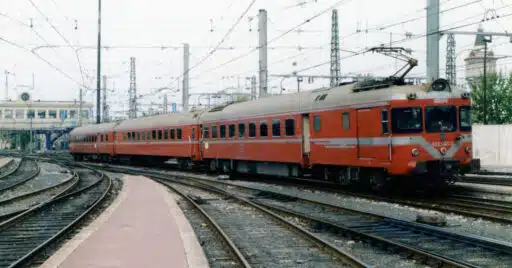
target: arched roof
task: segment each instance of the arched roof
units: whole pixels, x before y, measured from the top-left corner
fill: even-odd
[[[452,87],[452,93],[448,92],[427,92],[428,87],[425,85],[412,85],[394,86],[361,92],[353,92],[354,87],[358,84],[351,84],[332,88],[326,88],[309,91],[304,91],[299,93],[282,95],[228,105],[220,111],[212,111],[213,109],[201,115],[201,122],[208,122],[222,120],[234,120],[242,118],[291,113],[300,111],[302,113],[317,110],[323,110],[336,107],[349,106],[354,106],[398,99],[406,99],[408,93],[416,93],[418,98],[433,97],[435,96],[444,98],[449,97],[461,97],[461,89]]]
[[[71,136],[79,136],[96,135],[94,134],[109,132],[114,131],[114,127],[119,123],[116,122],[114,123],[93,124],[75,128],[70,133]]]
[[[139,118],[126,120],[122,122],[116,127],[116,131],[121,131],[142,129],[161,128],[165,127],[182,125],[197,124],[197,113],[176,113],[174,114],[170,114]]]

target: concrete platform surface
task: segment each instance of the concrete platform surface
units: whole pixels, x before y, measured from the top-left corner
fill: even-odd
[[[168,192],[166,188],[155,182],[143,177],[125,176],[123,189],[111,206],[91,224],[64,245],[40,267],[48,267],[78,268],[87,267],[121,267],[125,268],[160,267],[209,267],[208,262],[192,228],[175,201],[175,196]]]

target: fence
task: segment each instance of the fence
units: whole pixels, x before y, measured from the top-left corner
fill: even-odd
[[[480,158],[482,166],[512,166],[512,125],[473,125],[473,152],[474,158]]]

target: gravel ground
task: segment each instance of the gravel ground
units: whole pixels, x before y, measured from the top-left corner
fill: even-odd
[[[488,199],[493,199],[497,200],[510,201],[512,202],[512,187],[492,185],[477,184],[469,183],[456,183],[455,185],[457,191],[461,191],[466,195],[470,195],[476,197]]]
[[[184,191],[185,193],[207,199],[206,204],[202,204],[201,207],[206,210],[209,215],[213,217],[234,242],[241,250],[253,267],[266,267],[270,263],[275,267],[342,267],[339,262],[332,260],[331,255],[326,254],[293,232],[279,224],[268,216],[264,216],[254,208],[231,201],[220,199],[217,195],[213,200],[211,194],[203,196],[204,191],[194,189],[180,185],[176,185],[176,188]]]
[[[67,170],[55,164],[39,162],[40,173],[34,178],[14,188],[4,192],[0,196],[0,200],[5,200],[21,195],[35,191],[39,189],[49,187],[60,183],[70,178],[70,174],[61,172]]]
[[[407,221],[415,221],[418,213],[433,212],[433,210],[420,209],[391,203],[375,201],[335,193],[331,193],[319,190],[305,189],[301,189],[294,187],[287,187],[262,183],[241,181],[230,181],[236,185],[249,186],[255,188],[283,193],[303,198],[330,203],[339,206],[350,209],[358,210],[383,216],[390,217]],[[489,221],[450,214],[446,214],[448,225],[447,229],[460,232],[483,236],[512,243],[512,232],[504,230],[510,230],[511,226],[503,224],[495,223]]]

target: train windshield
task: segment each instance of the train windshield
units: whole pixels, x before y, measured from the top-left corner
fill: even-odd
[[[432,106],[425,108],[425,114],[426,130],[428,133],[451,132],[456,131],[457,127],[457,114],[456,116],[457,111],[455,106]]]
[[[460,131],[469,132],[471,131],[471,107],[469,106],[461,106],[459,109],[459,119]]]
[[[392,132],[396,134],[414,133],[418,133],[422,132],[423,128],[422,117],[422,111],[420,107],[409,107],[407,108],[393,108],[391,112],[392,118],[391,117],[392,123]]]

